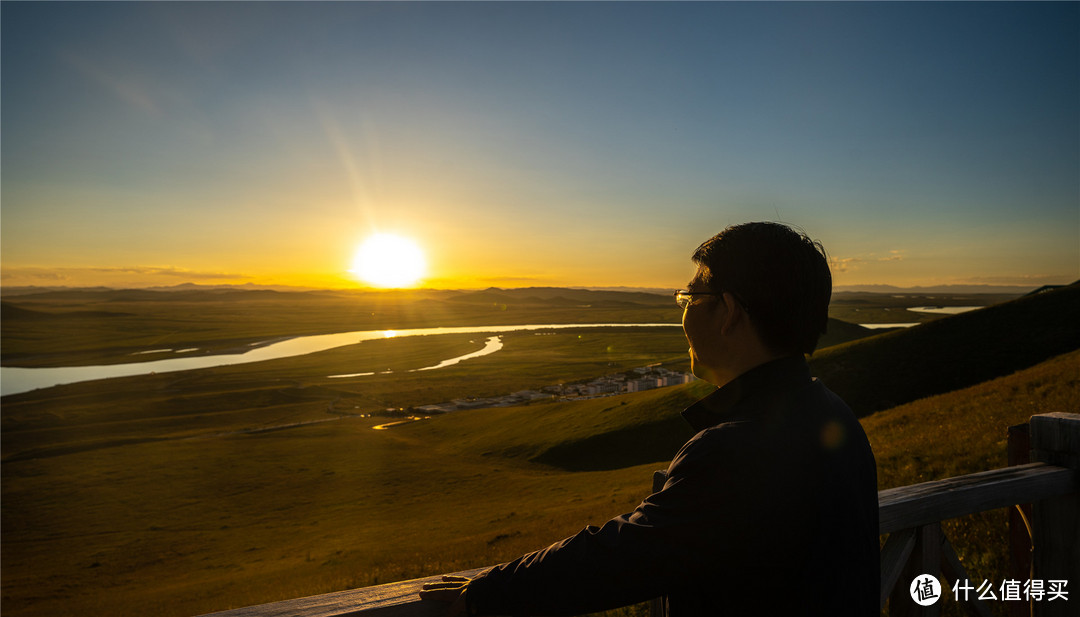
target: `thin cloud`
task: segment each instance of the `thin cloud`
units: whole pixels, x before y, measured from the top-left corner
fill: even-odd
[[[4,268],[0,273],[0,280],[6,280],[27,279],[49,281],[68,281],[70,277],[60,272],[48,270],[41,270],[30,268]]]
[[[865,259],[857,257],[852,257],[840,258],[832,257],[829,259],[830,267],[833,271],[842,273],[851,270],[857,269],[859,265],[865,261]]]
[[[133,79],[120,76],[115,71],[111,71],[83,56],[73,53],[62,53],[60,56],[63,61],[89,79],[110,92],[118,98],[132,106],[152,116],[161,116],[161,108],[150,94]]]
[[[829,257],[830,268],[835,272],[842,273],[857,270],[864,264],[874,262],[884,262],[903,261],[907,258],[905,250],[890,250],[888,255],[882,257],[876,253],[869,253],[861,255],[846,257]]]
[[[516,287],[539,286],[551,286],[552,280],[545,278],[522,276],[508,276],[502,277],[484,276],[482,277],[435,278],[424,280],[425,286],[436,288],[465,288],[488,287]]]
[[[137,266],[135,267],[106,267],[88,268],[84,270],[92,272],[130,274],[150,276],[167,276],[194,279],[248,279],[252,277],[242,274],[227,272],[196,271],[172,266]]]
[[[56,268],[24,266],[3,267],[0,271],[0,279],[9,284],[30,284],[36,282],[43,282],[84,284],[89,281],[96,284],[105,280],[114,280],[122,278],[136,278],[149,283],[156,279],[163,278],[206,281],[210,280],[234,282],[240,280],[251,280],[251,276],[234,272],[204,271],[194,270],[173,266],[151,266]]]

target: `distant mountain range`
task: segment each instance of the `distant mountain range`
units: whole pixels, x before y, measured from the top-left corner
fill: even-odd
[[[945,293],[972,294],[982,293],[991,294],[1025,294],[1039,287],[1034,285],[1022,286],[992,285],[948,285],[901,287],[878,284],[867,284],[865,285],[848,285],[834,286],[833,291],[839,293],[850,292],[898,294],[941,294]]]

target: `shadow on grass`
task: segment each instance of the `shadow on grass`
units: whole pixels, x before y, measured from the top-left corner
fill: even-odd
[[[676,415],[662,420],[618,429],[558,444],[546,450],[531,460],[535,462],[570,471],[604,471],[625,468],[654,462],[665,467],[681,447],[693,434],[682,416]]]

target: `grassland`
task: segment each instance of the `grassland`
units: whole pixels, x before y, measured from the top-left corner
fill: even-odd
[[[438,371],[408,374],[407,370],[480,348],[483,338],[465,336],[374,341],[299,358],[248,365],[75,384],[2,399],[2,564],[4,613],[14,615],[187,615],[496,563],[633,508],[647,492],[652,470],[663,466],[689,433],[676,413],[710,389],[703,383],[580,402],[458,412],[377,432],[370,427],[380,421],[362,415],[463,395],[484,396],[595,376],[652,362],[685,363],[685,341],[675,328],[507,335],[501,352]],[[1035,413],[1080,409],[1080,351],[1046,352],[1017,373],[1010,370],[863,418],[878,460],[881,489],[1004,465],[1005,429]],[[1005,556],[1003,510],[945,523],[946,531],[974,577],[1001,578]],[[823,350],[815,359],[815,372],[920,348],[910,340],[917,328]],[[941,320],[940,337],[978,327],[960,316]],[[325,375],[389,368],[394,374],[332,381]],[[1022,308],[1048,324],[1059,299]],[[243,324],[226,321],[216,326],[222,340],[236,334]],[[941,371],[951,357],[932,355],[923,359]],[[1072,295],[1061,310],[1076,308]]]
[[[431,364],[431,357],[458,353],[477,345],[462,336],[377,341],[288,361],[78,384],[4,398],[3,457],[4,610],[13,614],[53,614],[75,609],[85,614],[123,614],[128,607],[164,614],[187,614],[412,576],[474,559],[494,559],[528,546],[519,526],[549,527],[569,534],[604,505],[609,516],[631,507],[648,483],[648,471],[612,470],[606,473],[570,474],[520,458],[543,435],[549,447],[601,426],[566,405],[527,406],[508,416],[506,410],[484,410],[376,432],[370,426],[382,421],[356,415],[383,410],[391,396],[402,405],[461,394],[494,394],[632,367],[667,358],[685,363],[685,343],[676,329],[630,332],[592,331],[510,335],[499,354],[437,371],[383,375],[373,379],[329,380],[324,377],[344,365],[362,369],[386,366],[400,371]],[[455,417],[467,420],[455,441],[465,449],[444,449],[443,436],[422,434],[425,427]],[[527,428],[513,417],[532,417],[527,433],[514,440],[500,436]],[[261,432],[250,431],[331,418],[335,420]],[[514,495],[532,495],[538,503],[514,505]],[[605,406],[622,407],[616,399],[602,399]],[[619,414],[600,411],[614,423]]]
[[[163,348],[199,348],[201,353],[221,353],[277,337],[380,329],[544,323],[678,323],[681,315],[668,295],[541,288],[463,292],[429,290],[373,292],[365,291],[282,292],[263,290],[210,290],[160,291],[138,290],[73,290],[6,296],[0,306],[1,362],[6,366],[70,366],[131,362],[130,353]],[[823,347],[870,334],[852,324],[865,323],[934,321],[942,316],[906,311],[907,307],[929,304],[987,305],[1001,299],[997,296],[923,296],[901,297],[861,294],[839,294],[829,314],[835,319]]]
[[[647,294],[626,294],[564,290],[516,290],[509,292],[388,291],[384,292],[288,292],[231,290],[203,291],[103,291],[54,292],[5,297],[1,326],[3,339],[2,360],[5,366],[63,366],[131,362],[130,353],[158,348],[198,348],[204,353],[220,353],[260,341],[283,337],[367,330],[536,323],[678,323],[680,315],[670,297]]]

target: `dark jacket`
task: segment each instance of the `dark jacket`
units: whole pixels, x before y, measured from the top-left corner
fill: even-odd
[[[811,376],[804,360],[800,355],[759,365],[682,412],[698,433],[683,446],[668,468],[668,478],[662,490],[648,497],[634,512],[614,518],[599,528],[591,525],[570,538],[482,573],[468,585],[466,599],[471,615],[570,615],[598,611],[665,596],[669,616],[706,615],[840,615],[867,616],[879,614],[879,551],[876,466],[866,435],[846,404]]]

